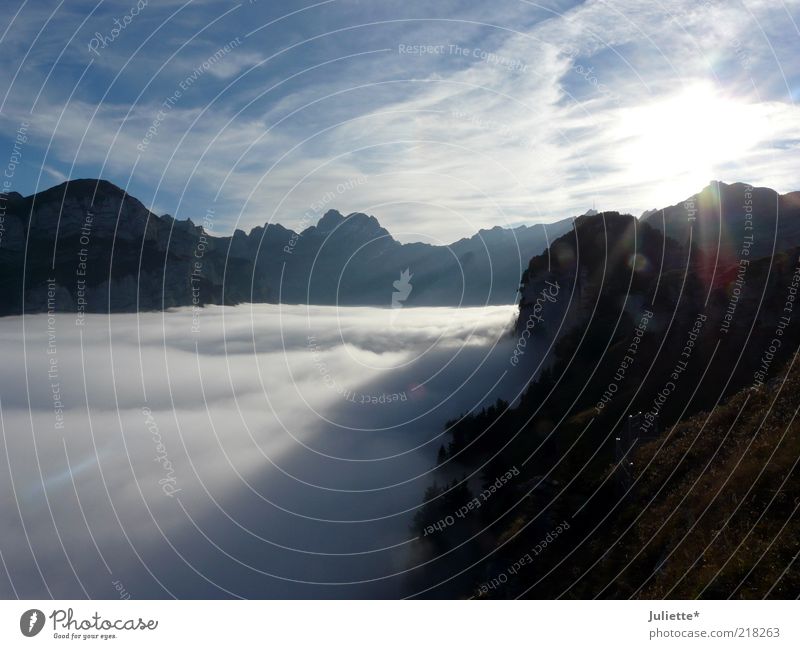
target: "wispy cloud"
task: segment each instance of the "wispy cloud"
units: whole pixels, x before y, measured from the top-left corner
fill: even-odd
[[[218,193],[219,227],[250,227],[271,220],[297,226],[311,205],[333,192],[338,210],[371,212],[402,238],[448,241],[497,224],[544,221],[582,212],[595,200],[600,208],[637,211],[684,198],[713,177],[754,182],[786,191],[796,188],[798,112],[797,0],[779,6],[766,2],[593,0],[554,3],[545,8],[525,2],[406,4],[401,8],[353,2],[328,3],[297,13],[297,6],[246,4],[225,16],[218,6],[195,3],[151,6],[92,64],[84,46],[95,31],[127,7],[122,1],[80,26],[91,6],[71,3],[68,14],[50,21],[17,75],[25,50],[49,16],[42,8],[21,13],[3,45],[11,62],[0,74],[10,85],[1,123],[7,134],[30,113],[33,96],[41,95],[31,118],[33,135],[24,167],[15,180],[21,191],[33,191],[41,167],[64,169],[71,177],[103,175],[130,186],[132,192],[183,217],[198,216]],[[675,151],[668,166],[659,157],[659,129],[660,109],[698,87],[710,89],[710,104],[728,117],[728,141],[703,139],[710,177],[704,178],[688,139],[685,169]],[[180,83],[221,46],[237,38],[242,42],[182,89]],[[698,123],[687,110],[685,132],[677,122],[667,126],[675,133],[697,133]],[[156,132],[143,152],[136,148],[156,120]],[[337,186],[359,176],[368,180],[339,193]],[[178,90],[181,94],[159,121],[159,110]],[[55,67],[50,67],[70,37],[73,41]]]

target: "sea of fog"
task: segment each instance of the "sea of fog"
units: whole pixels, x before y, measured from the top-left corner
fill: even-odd
[[[409,577],[427,569],[414,559],[410,521],[432,477],[446,421],[500,396],[513,397],[520,384],[509,361],[514,343],[507,332],[515,316],[514,307],[385,309],[258,305],[154,313],[87,316],[82,327],[71,314],[0,318],[0,345],[4,351],[0,371],[0,560],[0,596],[30,598],[394,597],[412,594]]]

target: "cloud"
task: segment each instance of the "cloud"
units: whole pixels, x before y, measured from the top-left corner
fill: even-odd
[[[55,182],[55,183],[59,184],[67,180],[68,178],[64,173],[48,165],[44,165],[42,168]]]
[[[0,471],[0,513],[4,522],[0,547],[12,581],[0,576],[0,595],[29,597],[116,597],[113,580],[121,580],[132,597],[396,596],[408,567],[409,520],[427,486],[446,420],[511,390],[511,383],[498,382],[509,368],[510,344],[504,333],[513,316],[513,308],[380,310],[363,308],[247,306],[207,309],[197,315],[186,309],[160,314],[90,316],[82,329],[70,315],[11,317],[0,321],[0,341],[7,352],[0,378],[4,470]],[[390,347],[381,350],[374,332],[391,328]],[[300,582],[359,582],[371,582],[335,587]]]
[[[638,150],[627,122],[630,115],[655,104],[668,104],[688,88],[706,85],[735,113],[764,119],[769,127],[756,138],[730,133],[743,146],[715,162],[709,173],[726,181],[744,180],[786,191],[796,189],[797,148],[792,146],[798,126],[795,34],[788,27],[797,17],[798,3],[661,2],[588,0],[537,7],[524,2],[375,5],[341,1],[300,12],[288,5],[247,4],[225,16],[209,5],[191,6],[166,21],[177,7],[152,7],[84,73],[86,53],[76,46],[57,56],[68,38],[81,45],[112,13],[95,16],[79,30],[85,11],[73,6],[63,20],[50,20],[25,62],[24,74],[14,76],[27,48],[49,15],[42,10],[23,12],[9,36],[10,65],[0,75],[11,87],[1,124],[10,133],[30,111],[31,97],[38,95],[26,168],[14,181],[31,189],[42,165],[67,170],[72,177],[103,174],[180,217],[197,217],[216,199],[220,228],[249,228],[272,220],[296,227],[311,204],[350,178],[368,178],[351,191],[336,195],[336,209],[374,213],[399,239],[451,241],[492,225],[553,220],[585,211],[594,200],[600,208],[638,211],[665,203],[674,203],[699,190],[697,173],[670,172],[626,153]],[[187,73],[235,37],[242,43],[203,74],[168,111],[144,153],[135,149]],[[159,33],[131,58],[156,25]],[[177,35],[187,29],[196,38],[190,43]]]
[[[246,54],[234,53],[226,56],[208,70],[210,74],[220,79],[229,79],[237,75],[242,71],[251,67],[261,62],[263,57],[254,53]]]

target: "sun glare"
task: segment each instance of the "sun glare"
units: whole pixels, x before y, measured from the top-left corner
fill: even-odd
[[[621,149],[621,160],[630,180],[653,183],[654,198],[659,199],[663,196],[675,197],[694,192],[718,176],[719,167],[743,155],[763,137],[765,119],[757,112],[756,106],[737,99],[720,96],[709,84],[699,84],[690,87],[671,97],[658,100],[625,112],[620,126],[622,138],[628,144]]]

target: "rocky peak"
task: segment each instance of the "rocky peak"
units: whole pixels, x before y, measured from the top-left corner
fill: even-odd
[[[320,218],[316,226],[316,230],[317,232],[326,234],[331,232],[341,225],[345,218],[340,212],[334,209],[330,209]]]
[[[330,209],[321,217],[316,226],[309,227],[303,234],[314,234],[326,237],[333,234],[333,236],[342,235],[355,239],[374,239],[384,237],[391,239],[389,232],[383,228],[375,217],[362,213],[354,213],[344,216],[337,210]]]

